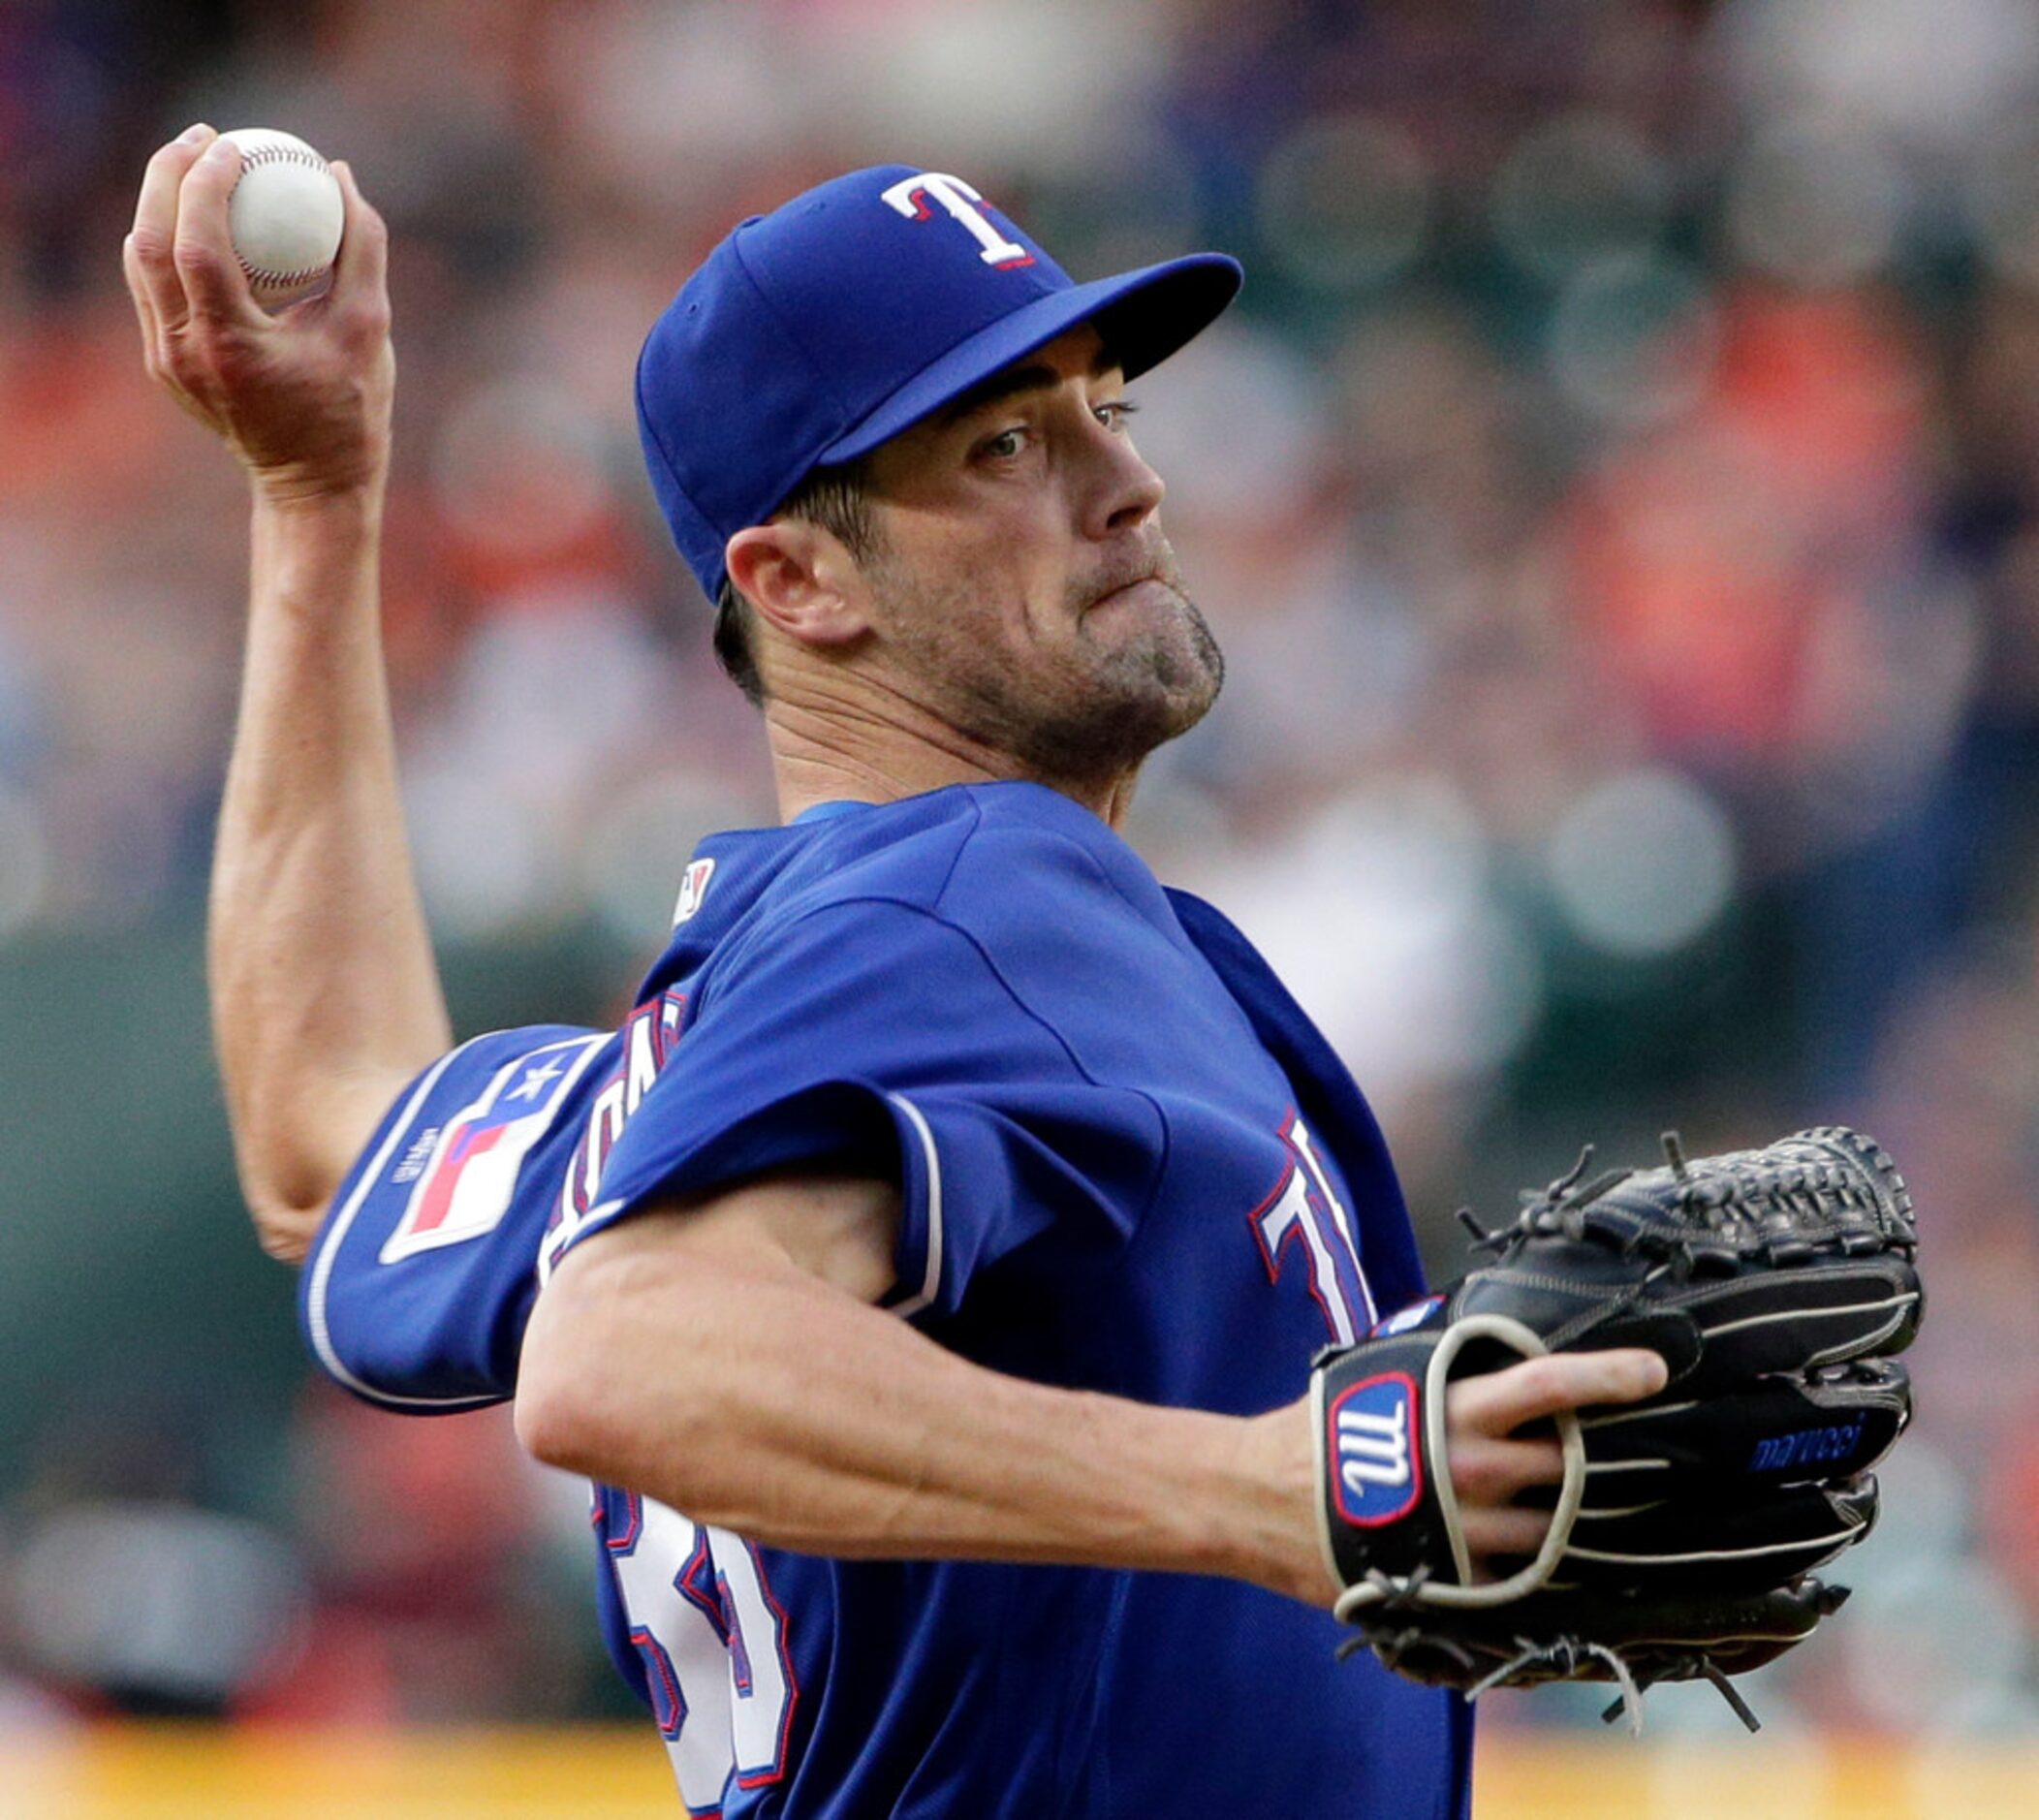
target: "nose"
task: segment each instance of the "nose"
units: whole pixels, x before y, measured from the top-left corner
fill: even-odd
[[[1095,540],[1108,540],[1143,526],[1158,511],[1166,490],[1159,474],[1144,460],[1124,430],[1098,424],[1089,446],[1093,450],[1083,506],[1085,534]]]

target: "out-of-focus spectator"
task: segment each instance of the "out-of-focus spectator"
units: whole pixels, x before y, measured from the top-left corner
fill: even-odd
[[[560,1616],[558,1590],[549,1571],[540,1471],[518,1449],[503,1412],[396,1423],[321,1384],[306,1392],[294,1439],[291,1497],[309,1585],[302,1642],[290,1670],[246,1703],[250,1715],[268,1720],[328,1723],[530,1718],[569,1711],[582,1691],[588,1649]]]

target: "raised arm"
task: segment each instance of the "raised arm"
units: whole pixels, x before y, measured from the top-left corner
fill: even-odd
[[[378,559],[393,385],[384,225],[342,164],[346,231],[330,292],[269,317],[255,302],[232,250],[227,213],[239,157],[200,126],[151,159],[123,258],[151,377],[225,442],[249,476],[253,505],[251,587],[243,690],[214,857],[207,946],[214,1031],[243,1188],[265,1249],[285,1260],[300,1259],[346,1168],[403,1082],[451,1043],[444,999],[411,868],[402,820],[379,626]]]
[[[1318,1540],[1310,1411],[1303,1401],[1249,1420],[1038,1385],[968,1363],[870,1303],[890,1287],[897,1192],[882,1182],[833,1177],[763,1180],[694,1208],[640,1214],[590,1237],[566,1257],[538,1304],[525,1337],[517,1416],[519,1438],[541,1459],[643,1492],[703,1521],[774,1546],[845,1557],[996,1559],[1221,1574],[1324,1606],[1335,1593]],[[1475,1555],[1534,1553],[1550,1515],[1507,1504],[1521,1488],[1560,1477],[1555,1441],[1508,1438],[1516,1427],[1560,1408],[1633,1400],[1661,1387],[1665,1367],[1655,1354],[1627,1350],[1542,1357],[1455,1387],[1449,1398],[1453,1469]]]

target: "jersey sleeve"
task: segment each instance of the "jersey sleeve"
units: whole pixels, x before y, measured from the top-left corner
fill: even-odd
[[[609,1156],[596,1203],[559,1249],[641,1208],[777,1170],[825,1166],[888,1175],[901,1181],[904,1207],[891,1304],[903,1313],[953,1312],[971,1278],[1054,1221],[1087,1221],[1102,1242],[1131,1236],[1160,1177],[1166,1128],[1151,1097],[1094,1078],[1062,1029],[1068,1008],[1021,996],[983,940],[925,908],[870,899],[831,904],[768,932],[731,961]],[[1069,939],[1043,928],[1046,943]]]
[[[522,1334],[535,1292],[539,1253],[560,1211],[568,1168],[585,1126],[588,1103],[620,1044],[617,1036],[561,1026],[540,1026],[483,1035],[441,1058],[399,1095],[336,1194],[299,1278],[299,1316],[306,1342],[320,1365],[343,1387],[381,1406],[416,1413],[447,1412],[503,1400],[513,1396]]]

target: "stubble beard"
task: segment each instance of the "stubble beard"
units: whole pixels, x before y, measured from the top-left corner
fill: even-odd
[[[1196,726],[1216,699],[1225,675],[1222,653],[1202,612],[1188,596],[1173,551],[1164,540],[1137,559],[1071,586],[1061,608],[1074,627],[1072,639],[1037,663],[1015,669],[1000,651],[971,634],[968,586],[928,585],[900,570],[886,578],[891,636],[926,683],[936,710],[958,732],[1016,760],[1027,774],[1051,783],[1090,783],[1136,769],[1155,749]],[[1148,621],[1115,639],[1101,638],[1089,622],[1092,610],[1128,583],[1149,578],[1169,589],[1176,606],[1161,624]]]

